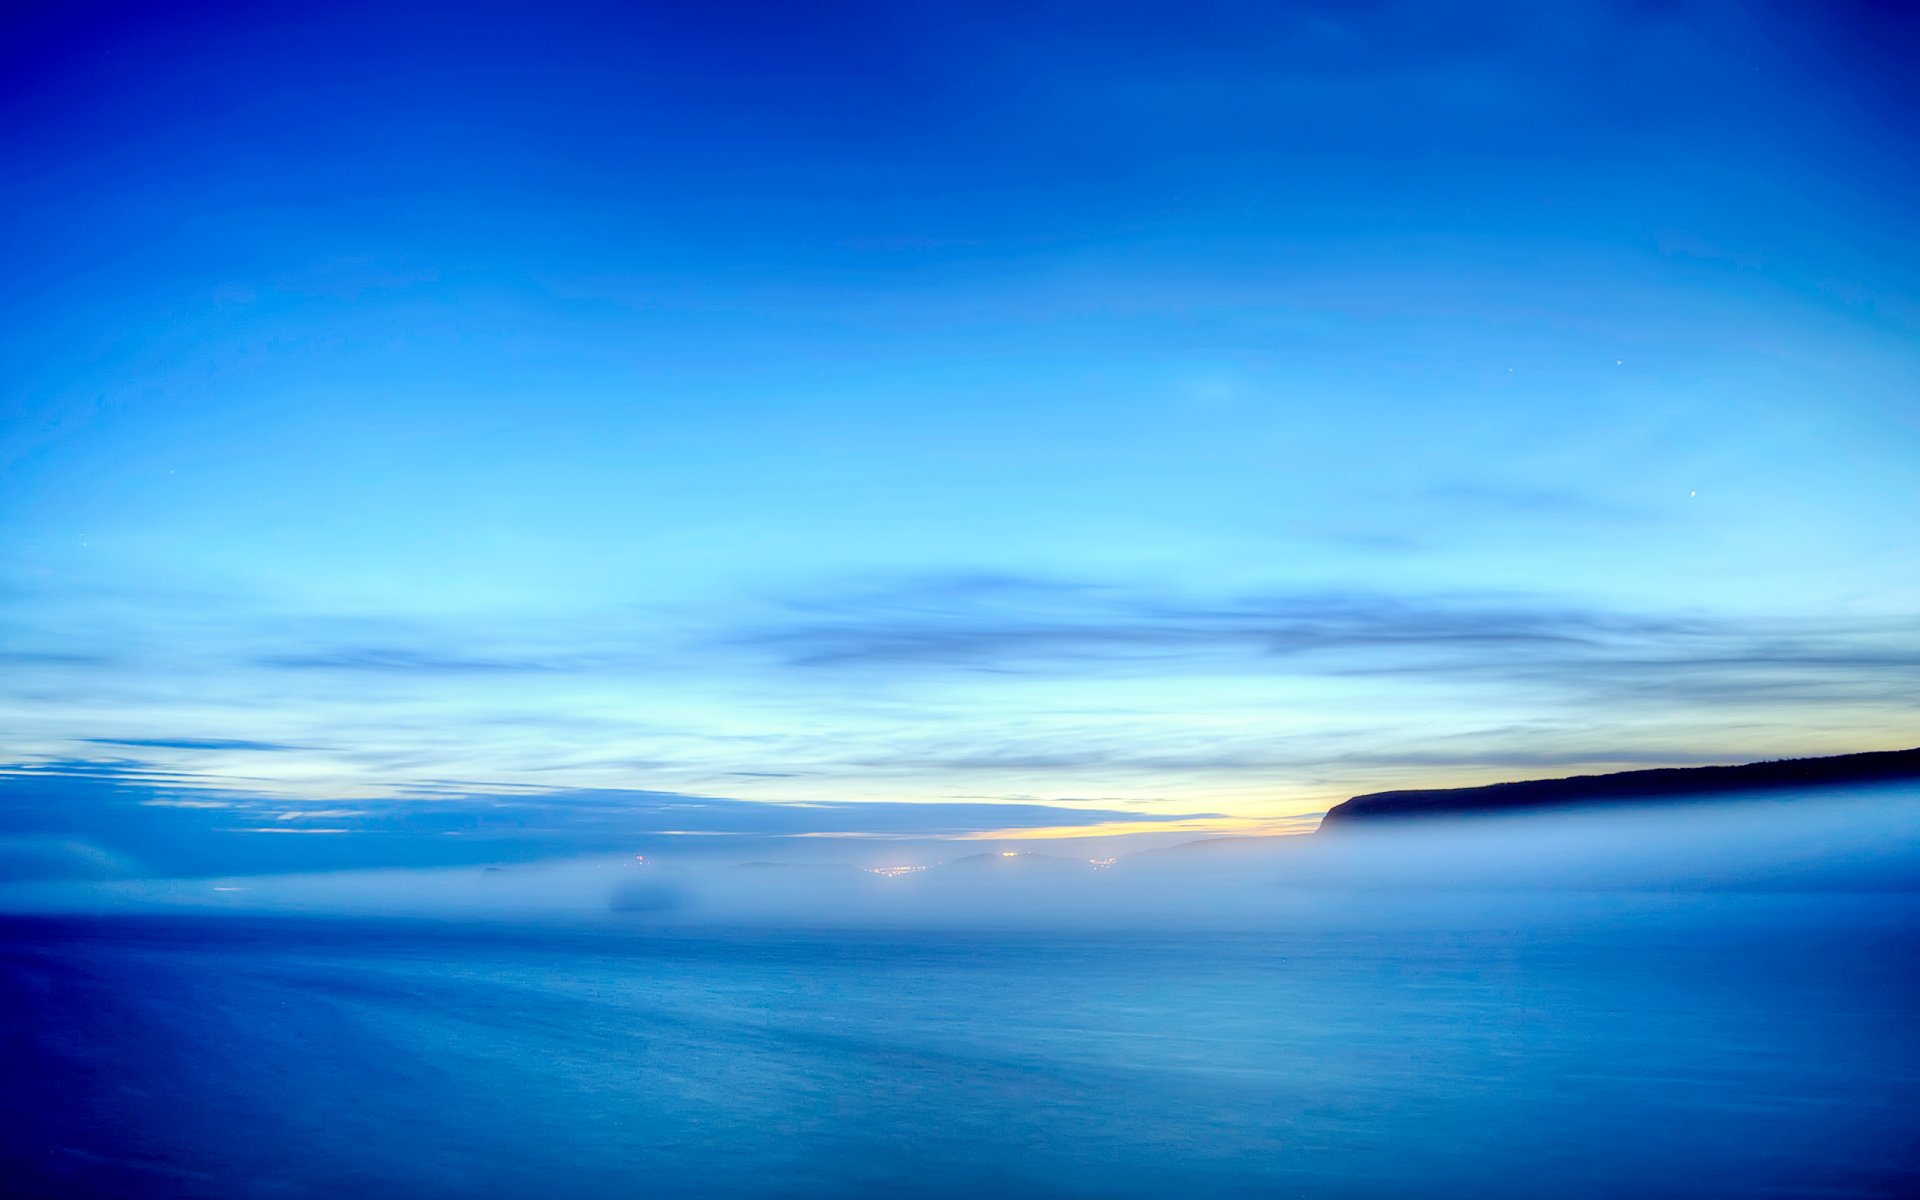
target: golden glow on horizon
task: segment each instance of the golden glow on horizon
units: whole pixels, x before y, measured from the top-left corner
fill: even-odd
[[[1175,821],[1114,821],[1024,829],[1003,829],[954,835],[955,841],[1011,840],[1028,841],[1159,833],[1172,834],[1216,833],[1227,834],[1308,832],[1319,821],[1317,813],[1310,818],[1209,818]],[[1303,820],[1310,822],[1307,830],[1298,827]],[[1012,852],[1002,852],[1003,856],[1012,856]]]

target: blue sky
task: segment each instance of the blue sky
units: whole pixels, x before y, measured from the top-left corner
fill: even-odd
[[[0,699],[12,834],[122,850],[159,818],[373,834],[376,813],[457,813],[531,794],[569,830],[604,797],[829,804],[829,831],[748,804],[725,830],[934,836],[1039,829],[1278,829],[1368,787],[1913,745],[1920,684],[1920,311],[1913,17],[1842,4],[1810,13],[1744,4],[921,6],[30,5],[5,17],[4,411],[0,413]]]

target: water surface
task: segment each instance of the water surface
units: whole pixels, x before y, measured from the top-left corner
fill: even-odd
[[[1511,896],[1465,920],[1364,919],[1231,932],[662,929],[614,924],[578,928],[222,916],[9,920],[0,932],[5,1029],[4,1167],[12,1196],[951,1196],[1895,1196],[1920,1194],[1920,1050],[1914,905],[1910,897],[1690,896],[1608,901],[1545,920]]]

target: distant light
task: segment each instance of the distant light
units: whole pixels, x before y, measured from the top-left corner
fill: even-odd
[[[639,863],[645,864],[648,860],[644,854],[636,854],[633,859]]]
[[[1019,852],[1015,851],[1004,851],[999,855],[1002,857],[1009,858],[1018,856]]]
[[[887,877],[896,877],[925,870],[925,866],[898,865],[880,867],[866,868],[868,872]]]
[[[1096,869],[1106,869],[1112,867],[1117,860],[1111,856],[1106,858],[1091,858],[1087,861]]]
[[[1692,491],[1690,490],[1689,494],[1690,498],[1693,497],[1697,497],[1697,491]]]

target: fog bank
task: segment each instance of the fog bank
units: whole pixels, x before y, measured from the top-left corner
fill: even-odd
[[[886,843],[850,845],[849,862],[761,858],[599,856],[523,865],[346,871],[223,878],[161,878],[100,881],[18,881],[0,887],[0,908],[18,912],[207,912],[375,916],[576,923],[633,927],[757,926],[1096,927],[1178,926],[1236,928],[1305,921],[1339,922],[1363,914],[1444,920],[1476,911],[1522,920],[1625,910],[1651,896],[1710,896],[1731,893],[1834,893],[1905,905],[1920,879],[1920,789],[1903,785],[1796,793],[1669,807],[1627,807],[1348,826],[1307,836],[1215,839],[1109,858],[1064,857],[1040,842],[981,851],[976,843],[955,843],[894,862]]]

